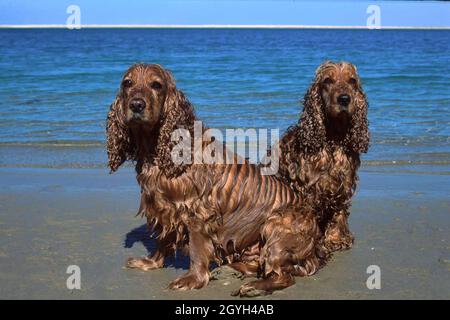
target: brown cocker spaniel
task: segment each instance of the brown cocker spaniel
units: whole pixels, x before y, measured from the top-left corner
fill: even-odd
[[[304,109],[298,124],[288,129],[280,143],[280,175],[299,193],[306,205],[310,205],[318,215],[319,224],[324,237],[324,244],[329,252],[351,248],[354,238],[349,229],[348,220],[350,203],[358,181],[357,169],[360,165],[360,153],[367,152],[369,144],[368,118],[367,120],[368,104],[356,68],[353,64],[346,62],[335,63],[328,61],[323,64],[317,69],[315,79],[304,97]]]
[[[131,67],[124,75],[118,95],[111,107],[107,119],[107,147],[110,170],[115,171],[127,160],[135,161],[138,182],[141,188],[140,213],[146,217],[148,226],[157,238],[157,251],[150,257],[128,259],[127,267],[149,270],[163,267],[164,259],[174,254],[177,247],[186,250],[190,257],[190,267],[187,273],[170,283],[170,289],[183,290],[200,288],[208,284],[210,277],[209,265],[213,260],[219,264],[226,263],[246,274],[258,272],[262,278],[244,285],[235,293],[241,296],[250,296],[268,293],[293,285],[295,275],[304,276],[314,273],[326,260],[318,240],[320,233],[315,214],[301,205],[299,196],[286,184],[274,176],[262,175],[258,167],[250,164],[189,164],[175,165],[172,160],[171,153],[175,143],[171,138],[172,132],[178,128],[188,129],[193,138],[195,115],[191,104],[182,92],[176,88],[174,80],[170,73],[158,65],[137,64]]]

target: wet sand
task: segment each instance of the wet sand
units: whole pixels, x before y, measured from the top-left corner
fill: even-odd
[[[235,279],[212,281],[205,289],[188,292],[174,292],[166,289],[168,282],[184,272],[189,260],[181,257],[170,262],[167,268],[146,272],[124,269],[124,262],[129,256],[144,256],[155,245],[148,238],[142,218],[133,217],[138,207],[139,189],[131,169],[127,168],[114,175],[108,175],[106,170],[60,169],[19,169],[1,168],[0,173],[0,299],[232,299],[229,293],[246,281]],[[336,254],[330,263],[315,275],[307,278],[298,278],[295,286],[261,299],[450,299],[450,174],[446,166],[392,167],[366,167],[362,169],[360,187],[352,206],[350,222],[356,241],[353,250]],[[67,269],[68,265],[78,265],[81,269],[81,290],[66,289]],[[369,290],[366,286],[368,265],[378,265],[381,269],[381,290]]]

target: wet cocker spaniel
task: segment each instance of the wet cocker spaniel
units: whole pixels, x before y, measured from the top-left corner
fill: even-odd
[[[191,104],[182,92],[176,88],[173,76],[159,65],[138,64],[131,67],[124,75],[117,98],[111,106],[107,119],[107,147],[110,171],[116,171],[127,159],[135,162],[138,182],[141,188],[140,213],[146,217],[148,226],[157,239],[157,250],[149,257],[128,259],[127,267],[149,270],[163,267],[164,259],[174,254],[177,248],[186,250],[190,257],[190,267],[187,273],[170,283],[169,288],[179,290],[197,289],[206,286],[210,279],[210,262],[227,263],[245,274],[259,272],[262,278],[244,285],[235,293],[242,296],[250,296],[267,293],[293,285],[295,275],[302,276],[312,274],[322,265],[325,259],[318,238],[320,234],[314,213],[300,203],[300,197],[286,184],[274,176],[262,175],[259,167],[249,164],[195,164],[183,163],[176,166],[172,160],[172,150],[176,143],[172,137],[174,130],[184,127],[194,138],[194,122],[196,118]],[[203,143],[203,149],[209,144]]]
[[[324,244],[329,252],[348,248],[352,246],[354,238],[349,229],[348,220],[350,203],[358,181],[357,171],[360,165],[360,153],[367,152],[369,144],[368,118],[367,120],[368,104],[356,68],[353,64],[346,62],[335,63],[328,61],[323,64],[317,69],[315,79],[304,97],[304,109],[298,124],[288,129],[280,143],[280,166],[279,175],[299,193],[306,205],[311,206],[318,216],[318,222],[324,238]]]

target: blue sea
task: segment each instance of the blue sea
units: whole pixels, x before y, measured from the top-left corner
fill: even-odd
[[[371,136],[371,149],[363,158],[365,166],[407,165],[414,166],[423,164],[442,165],[445,171],[450,163],[450,31],[429,30],[291,30],[257,29],[88,29],[74,30],[52,29],[1,29],[0,34],[0,167],[85,168],[102,168],[106,166],[105,141],[105,119],[109,106],[116,94],[123,72],[134,62],[159,63],[171,70],[177,80],[178,87],[184,91],[195,106],[197,114],[210,127],[223,128],[279,128],[281,132],[297,121],[301,110],[300,101],[311,82],[316,68],[325,60],[347,60],[357,65],[370,104],[369,113]]]

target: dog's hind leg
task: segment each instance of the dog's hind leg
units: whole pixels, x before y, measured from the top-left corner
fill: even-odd
[[[313,214],[309,212],[298,212],[292,208],[268,219],[263,229],[262,234],[265,243],[261,251],[260,259],[260,263],[264,271],[263,278],[243,285],[236,291],[232,294],[244,297],[249,297],[269,294],[277,290],[281,290],[295,284],[295,275],[300,275],[298,264],[307,261],[311,265],[312,258],[316,253],[316,249],[320,232],[315,218]],[[311,274],[313,266],[308,265],[305,269],[307,274]]]
[[[254,281],[248,283],[241,286],[238,290],[233,292],[231,296],[250,297],[261,296],[265,295],[270,294],[274,291],[284,289],[295,284],[295,278],[292,274],[288,272],[288,273],[277,274],[273,273],[267,277]]]
[[[257,275],[260,270],[259,260],[260,252],[260,245],[261,244],[257,243],[247,248],[242,254],[235,257],[231,254],[227,259],[229,263],[216,268],[211,271],[211,280],[223,280],[231,278],[237,278],[241,279],[247,277],[257,276]]]

